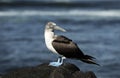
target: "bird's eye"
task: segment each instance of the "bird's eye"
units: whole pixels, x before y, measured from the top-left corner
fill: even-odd
[[[51,25],[48,27],[52,28],[55,26]]]

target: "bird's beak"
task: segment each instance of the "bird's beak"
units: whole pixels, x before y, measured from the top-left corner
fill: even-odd
[[[59,30],[65,32],[66,32],[66,30],[60,27],[55,25],[54,28],[54,29]]]

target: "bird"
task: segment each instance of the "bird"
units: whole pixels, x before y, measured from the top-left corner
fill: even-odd
[[[45,43],[48,49],[52,52],[58,55],[59,57],[57,62],[50,62],[49,65],[58,67],[59,66],[63,64],[64,59],[69,58],[71,59],[82,60],[80,61],[90,64],[100,65],[93,60],[96,59],[92,56],[84,54],[80,48],[79,48],[77,44],[70,39],[62,35],[57,35],[53,32],[56,30],[63,31],[61,32],[66,32],[66,30],[57,25],[55,24],[57,23],[52,22],[48,22],[45,27],[44,35],[45,39]]]

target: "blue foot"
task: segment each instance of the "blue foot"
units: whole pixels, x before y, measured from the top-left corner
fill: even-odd
[[[57,62],[50,62],[49,65],[53,66],[58,67],[63,64],[63,59],[64,61],[65,57],[59,57]]]
[[[59,62],[50,62],[49,65],[52,66],[58,67],[63,64]]]

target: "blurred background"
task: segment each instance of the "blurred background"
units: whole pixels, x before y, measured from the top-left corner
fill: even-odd
[[[58,56],[50,52],[46,47],[44,41],[44,28],[46,23],[50,21],[52,21],[56,23],[60,26],[66,29],[68,32],[65,33],[61,32],[55,32],[58,34],[62,34],[68,37],[78,44],[78,45],[82,50],[85,53],[93,56],[97,58],[96,61],[102,66],[89,65],[77,60],[75,60],[67,59],[66,62],[70,62],[76,65],[83,71],[92,71],[96,74],[97,78],[119,78],[120,76],[120,58],[119,60],[120,54],[120,1],[118,0],[0,0],[0,73],[3,74],[17,68],[40,65],[39,64],[48,62],[52,61],[56,61]]]

